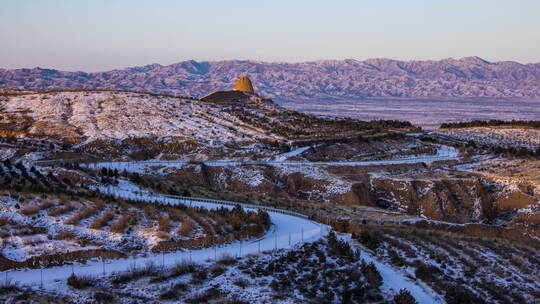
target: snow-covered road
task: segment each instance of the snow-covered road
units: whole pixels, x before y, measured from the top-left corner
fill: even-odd
[[[190,251],[183,251],[161,254],[149,254],[145,256],[139,256],[122,259],[109,260],[104,262],[98,259],[89,261],[85,264],[68,265],[43,269],[30,269],[0,272],[0,278],[4,279],[6,277],[13,282],[18,282],[24,285],[29,285],[37,288],[43,285],[44,289],[63,291],[67,291],[66,281],[73,271],[78,275],[104,276],[112,273],[126,271],[135,267],[144,265],[148,263],[154,263],[159,266],[169,267],[183,260],[190,260],[196,262],[218,259],[223,255],[238,256],[276,249],[288,248],[300,243],[316,241],[328,232],[327,227],[304,218],[276,212],[268,212],[273,225],[269,232],[262,238],[245,242],[237,242],[216,247]],[[170,204],[178,204],[185,203],[210,209],[222,207],[220,203],[211,203],[196,201],[183,200],[145,193],[135,192],[135,188],[126,183],[121,183],[118,188],[106,190],[115,192],[118,197],[133,197]],[[233,208],[230,205],[225,205],[225,207]]]
[[[317,162],[305,161],[289,161],[283,160],[282,154],[277,160],[248,161],[225,160],[205,161],[204,164],[208,166],[231,166],[254,165],[291,166],[364,166],[387,165],[423,163],[431,163],[436,161],[453,160],[459,158],[459,151],[453,147],[441,145],[437,150],[437,153],[433,155],[424,154],[410,157],[387,160],[359,161],[321,161]],[[90,168],[103,168],[123,170],[133,172],[144,173],[146,168],[154,166],[161,167],[180,168],[190,163],[189,161],[131,161],[127,162],[104,162],[81,164],[81,166],[86,166]],[[299,148],[303,151],[294,151],[295,155],[307,150]]]
[[[182,251],[160,254],[148,254],[144,256],[136,256],[128,258],[102,261],[98,259],[91,260],[83,264],[68,265],[43,269],[29,269],[0,272],[0,279],[5,279],[28,286],[65,293],[69,292],[66,280],[73,272],[79,275],[105,276],[115,272],[122,272],[151,263],[158,266],[169,267],[183,260],[190,260],[196,262],[203,262],[218,259],[223,255],[239,256],[277,249],[286,249],[301,243],[315,241],[328,234],[328,227],[292,213],[286,214],[279,212],[268,211],[273,225],[269,231],[262,238],[245,242],[236,242],[222,246],[190,251]],[[387,290],[391,295],[403,288],[409,290],[419,303],[444,303],[441,297],[427,287],[409,278],[399,270],[380,262],[368,252],[362,251],[362,258],[368,262],[373,262],[383,277],[383,290]],[[120,180],[118,186],[100,187],[100,191],[124,198],[131,198],[169,204],[184,204],[211,209],[222,207],[232,208],[231,203],[225,204],[198,200],[193,198],[177,198],[149,193],[124,180]],[[245,209],[258,208],[258,206],[253,206]]]

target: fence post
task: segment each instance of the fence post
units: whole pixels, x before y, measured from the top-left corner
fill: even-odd
[[[41,264],[40,271],[40,288],[43,289],[43,267]]]
[[[289,237],[288,242],[289,240],[288,244],[290,247],[291,243],[291,232],[289,232]]]

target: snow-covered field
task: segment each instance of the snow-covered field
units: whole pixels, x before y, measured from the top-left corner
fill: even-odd
[[[59,135],[69,137],[81,137],[87,140],[104,139],[124,139],[132,137],[146,137],[150,136],[167,137],[184,137],[203,142],[218,144],[219,142],[232,140],[241,141],[247,138],[264,138],[268,137],[264,132],[252,126],[247,126],[240,120],[212,104],[177,98],[156,96],[124,92],[61,92],[46,94],[36,94],[11,97],[4,105],[4,112],[28,117],[37,122],[31,128],[29,132],[40,135]]]

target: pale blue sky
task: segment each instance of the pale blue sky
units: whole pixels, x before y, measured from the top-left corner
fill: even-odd
[[[32,67],[36,66],[66,70],[99,71],[154,63],[167,64],[189,59],[202,60],[243,59],[270,61],[301,61],[352,58],[361,60],[369,58],[384,57],[399,59],[439,59],[451,57],[479,56],[491,61],[513,60],[525,63],[540,62],[540,0],[340,0],[290,0],[286,1],[238,0],[196,0],[188,1],[154,0],[0,0],[0,68]]]

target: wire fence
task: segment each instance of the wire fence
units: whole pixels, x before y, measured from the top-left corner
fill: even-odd
[[[275,227],[259,239],[242,240],[238,242],[213,246],[197,250],[184,250],[173,252],[152,253],[141,256],[133,255],[127,258],[109,260],[102,258],[94,258],[81,263],[70,262],[62,266],[47,268],[43,266],[37,269],[7,270],[0,274],[0,281],[4,275],[3,281],[6,286],[12,282],[35,289],[44,289],[53,290],[57,289],[59,284],[65,284],[70,275],[89,276],[95,279],[132,273],[147,267],[159,267],[164,271],[168,268],[173,267],[179,263],[192,262],[216,261],[227,258],[236,258],[248,254],[257,254],[275,251],[279,249],[290,248],[328,232],[323,225],[309,221],[317,225],[316,229],[305,229],[301,226],[299,231],[278,234]],[[306,220],[307,216],[298,212],[263,206],[222,200],[186,197],[182,196],[158,194],[148,194],[147,199],[157,199],[176,200],[180,203],[186,203],[190,202],[231,206],[238,206],[288,215]]]

